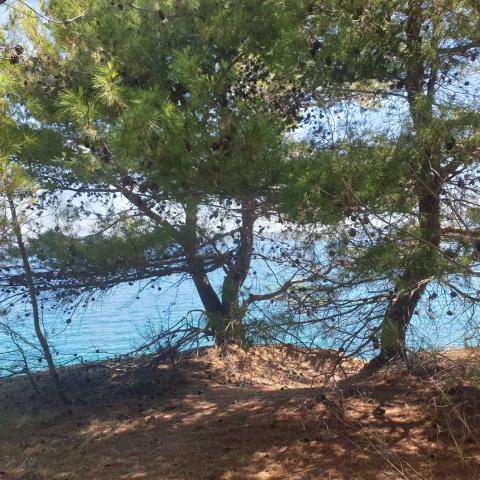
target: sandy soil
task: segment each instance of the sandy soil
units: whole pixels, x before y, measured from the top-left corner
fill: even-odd
[[[459,351],[434,359],[426,356],[415,359],[409,373],[404,366],[392,367],[367,378],[355,374],[362,367],[359,362],[347,363],[332,376],[338,357],[334,352],[322,351],[309,352],[285,348],[259,347],[247,353],[232,349],[227,352],[210,349],[181,360],[176,365],[154,364],[148,358],[119,363],[94,364],[67,369],[61,373],[73,405],[66,407],[58,403],[45,376],[39,382],[41,393],[36,395],[26,379],[5,379],[0,382],[0,480],[17,479],[45,480],[136,479],[154,480],[335,479],[480,479],[480,389],[474,387],[480,371],[480,352]]]

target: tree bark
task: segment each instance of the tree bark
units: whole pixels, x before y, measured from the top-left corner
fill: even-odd
[[[435,276],[440,241],[441,225],[440,196],[443,185],[443,179],[440,174],[440,152],[435,151],[436,147],[423,139],[423,133],[430,127],[433,116],[433,101],[435,93],[436,71],[431,71],[429,81],[425,83],[426,68],[422,50],[422,32],[423,14],[421,4],[418,0],[411,0],[408,4],[409,12],[406,29],[408,56],[406,78],[407,98],[416,136],[420,163],[420,170],[416,183],[416,187],[420,236],[403,275],[399,279],[396,291],[387,308],[380,332],[380,354],[371,362],[371,366],[380,365],[396,357],[405,356],[405,346],[406,334],[413,315],[430,279]]]
[[[203,306],[208,320],[207,325],[207,330],[214,338],[218,344],[223,323],[223,312],[222,303],[217,293],[211,284],[201,258],[198,254],[198,238],[197,225],[198,205],[195,201],[190,201],[185,204],[185,223],[183,239],[183,247],[185,251],[191,276]]]
[[[206,312],[208,319],[208,329],[214,338],[217,345],[223,345],[227,343],[241,343],[245,337],[242,322],[246,308],[239,305],[239,296],[240,290],[248,275],[253,249],[254,236],[253,231],[256,215],[254,201],[246,198],[242,203],[242,219],[240,229],[240,238],[235,257],[227,268],[227,273],[222,284],[221,298],[211,284],[198,252],[197,207],[196,203],[190,202],[185,205],[186,220],[185,224],[183,245],[188,259],[191,276]]]
[[[417,306],[431,278],[435,277],[437,260],[439,255],[440,237],[440,201],[441,179],[433,179],[426,188],[422,186],[423,193],[419,194],[419,202],[418,206],[420,233],[419,245],[415,248],[409,265],[400,279],[395,293],[387,309],[381,328],[381,351],[379,356],[376,360],[377,363],[384,363],[396,357],[405,356],[405,343],[407,330]]]
[[[384,363],[395,358],[405,357],[405,347],[407,330],[419,301],[428,284],[420,283],[395,294],[388,307],[382,325],[380,337],[381,350],[377,362]]]
[[[24,243],[20,224],[17,217],[16,208],[12,196],[8,194],[8,199],[12,220],[14,233],[16,237],[17,243],[21,256],[31,304],[34,323],[35,332],[41,346],[42,351],[47,363],[50,375],[54,383],[58,395],[61,401],[65,404],[70,404],[64,393],[62,385],[56,368],[53,359],[48,342],[43,332],[41,327],[39,311],[36,290],[26,248]]]
[[[240,306],[239,301],[239,297],[240,291],[249,273],[253,250],[254,236],[254,225],[256,217],[255,203],[253,199],[245,199],[241,205],[242,210],[241,215],[242,219],[240,229],[240,237],[235,260],[229,269],[222,286],[222,309],[224,318],[226,322],[225,340],[231,339],[234,341],[240,341],[244,340],[244,332],[242,326],[242,321],[245,314],[245,306]]]

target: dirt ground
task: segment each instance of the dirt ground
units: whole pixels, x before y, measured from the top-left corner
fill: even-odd
[[[152,363],[151,358],[77,366],[64,370],[62,376],[73,405],[63,406],[56,400],[47,377],[40,375],[40,394],[36,394],[25,378],[0,380],[0,479],[49,480],[131,479],[158,480],[333,479],[337,480],[394,479],[480,479],[480,388],[474,387],[480,377],[480,352],[459,350],[437,358],[426,356],[416,358],[408,370],[403,366],[390,367],[370,377],[358,375],[361,362],[346,363],[332,375],[338,355],[328,351],[303,351],[285,347],[258,347],[247,353],[234,349],[227,352],[209,349],[182,359],[176,365]]]

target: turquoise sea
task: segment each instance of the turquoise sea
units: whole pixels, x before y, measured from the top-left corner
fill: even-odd
[[[123,285],[116,288],[104,296],[99,296],[86,308],[81,307],[72,314],[57,310],[50,310],[46,304],[42,309],[42,320],[57,361],[60,365],[113,357],[130,352],[139,346],[152,331],[158,331],[164,327],[172,326],[187,315],[190,320],[194,321],[200,317],[201,304],[191,281],[187,280],[179,283],[180,277],[164,279],[153,288],[146,284]],[[425,314],[416,317],[412,326],[412,335],[416,343],[428,347],[435,346],[451,348],[464,346],[465,325],[468,321],[467,316],[454,318],[438,316],[434,321]],[[0,322],[8,321],[12,328],[21,333],[27,341],[37,344],[34,336],[29,303],[17,307],[5,318],[0,317]],[[0,369],[13,366],[19,368],[18,353],[10,337],[5,331],[0,330]],[[44,368],[44,361],[40,361],[41,355],[32,348],[25,346],[32,368]],[[267,275],[261,282],[263,288],[275,288],[274,284],[268,285],[269,279]],[[323,347],[335,347],[335,341],[325,339]],[[478,343],[478,339],[470,338],[470,343]],[[255,288],[254,281],[250,279],[250,287]],[[9,373],[0,370],[0,375]]]
[[[142,284],[122,285],[104,295],[99,296],[85,308],[80,307],[73,313],[68,313],[60,309],[52,310],[45,304],[42,309],[42,321],[57,360],[60,364],[105,358],[129,352],[141,345],[152,328],[157,330],[176,323],[190,311],[201,308],[201,304],[190,280],[177,284],[179,279],[171,279],[162,283],[161,290],[153,289]],[[6,318],[0,320],[5,321],[28,340],[36,344],[29,303],[16,307]],[[10,336],[4,331],[0,331],[0,368],[16,354],[9,354],[14,348]],[[36,354],[27,345],[26,349],[33,358]],[[32,367],[39,361],[34,358]]]

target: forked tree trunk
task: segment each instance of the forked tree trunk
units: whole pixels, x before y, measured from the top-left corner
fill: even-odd
[[[58,395],[61,401],[65,404],[70,404],[64,393],[62,385],[56,368],[53,359],[48,342],[42,330],[41,325],[37,297],[36,290],[26,248],[23,239],[20,223],[19,223],[13,198],[9,194],[8,199],[12,220],[13,228],[22,260],[26,280],[31,304],[34,323],[34,327],[36,335],[47,363],[50,375],[53,381]]]
[[[249,199],[242,202],[242,221],[240,227],[240,239],[235,256],[227,268],[227,273],[222,284],[221,297],[212,286],[198,251],[197,224],[197,205],[193,203],[185,205],[186,217],[184,247],[188,259],[191,276],[203,305],[208,319],[207,329],[213,337],[217,345],[224,345],[228,343],[242,343],[245,334],[242,322],[245,312],[239,304],[239,298],[240,290],[248,275],[253,249],[255,213],[254,201]]]

